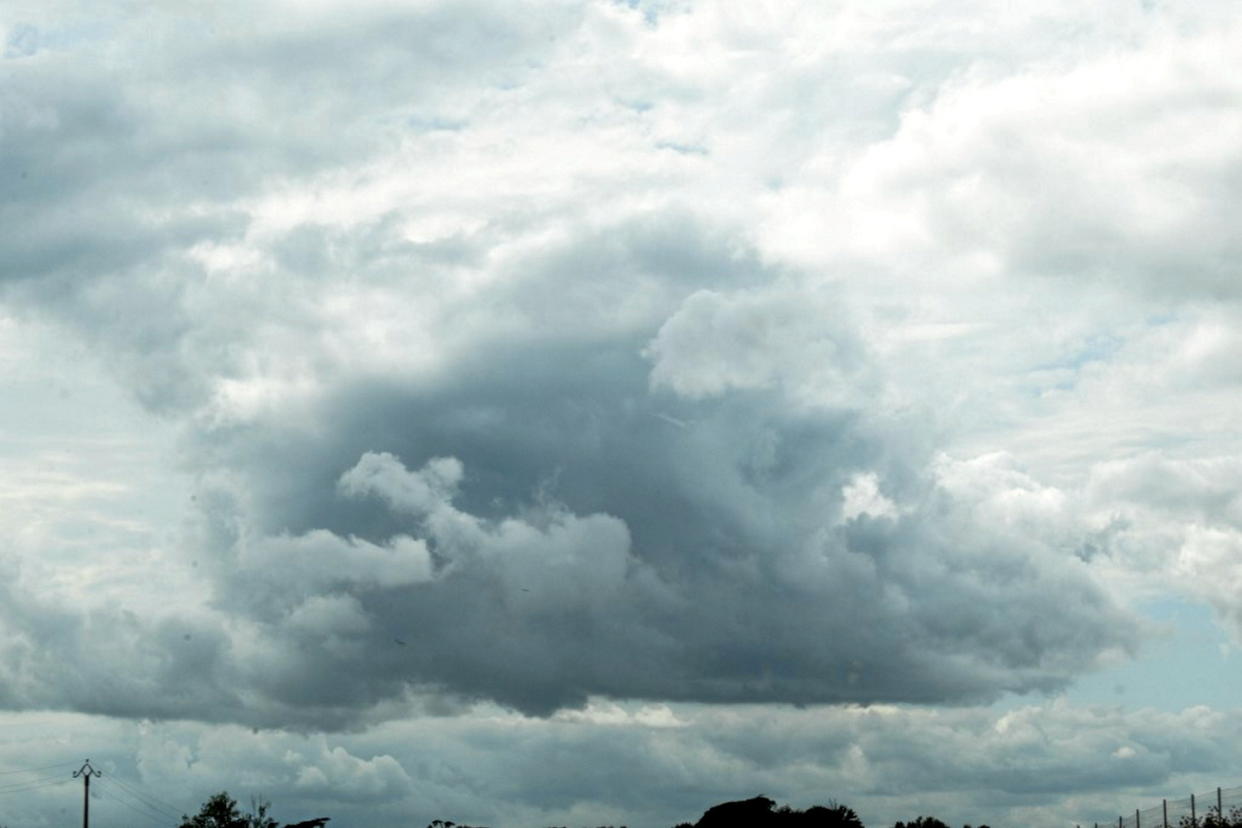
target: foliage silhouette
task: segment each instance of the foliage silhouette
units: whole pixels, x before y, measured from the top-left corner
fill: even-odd
[[[722,803],[708,809],[694,826],[684,823],[685,828],[739,828],[744,825],[753,828],[839,828],[864,828],[856,813],[851,809],[832,800],[828,806],[814,805],[804,811],[791,808],[788,804],[777,808],[775,802],[768,797],[760,795],[751,799]]]
[[[193,817],[184,814],[180,828],[275,828],[275,823],[266,816],[266,803],[261,808],[262,814],[243,815],[239,810],[236,802],[226,791],[222,791],[212,796],[202,805],[198,814]]]
[[[282,828],[268,813],[271,806],[270,802],[252,800],[250,813],[242,813],[238,808],[237,802],[224,790],[208,799],[201,807],[199,813],[192,817],[184,814],[179,828]],[[324,828],[330,818],[324,817],[293,824],[285,824],[283,828]]]
[[[813,805],[804,810],[794,809],[787,805],[777,806],[775,801],[762,794],[749,799],[725,802],[709,807],[696,823],[682,822],[673,828],[865,828],[857,814],[849,807],[830,800],[828,805]],[[920,816],[909,822],[897,822],[893,828],[951,828],[945,822],[930,816]],[[1209,823],[1201,819],[1196,828],[1242,828],[1242,821]],[[445,820],[435,819],[426,828],[474,828]],[[1190,828],[1188,821],[1178,828]],[[986,824],[978,828],[990,828]]]
[[[1235,807],[1226,815],[1216,813],[1214,806],[1203,816],[1193,820],[1188,816],[1183,816],[1177,824],[1179,828],[1242,828],[1242,808]]]

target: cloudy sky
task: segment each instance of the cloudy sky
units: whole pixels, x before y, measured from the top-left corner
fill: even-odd
[[[100,828],[171,824],[215,791],[270,798],[283,821],[329,815],[342,828],[424,825],[435,817],[509,828],[558,824],[665,828],[725,799],[764,794],[800,807],[837,798],[875,827],[930,812],[952,823],[1067,827],[1242,779],[1242,278],[1242,16],[1225,0],[754,2],[750,0],[465,0],[143,3],[0,0],[0,785],[0,822],[37,828],[77,819],[81,788],[67,777],[87,756],[103,771],[91,817]]]

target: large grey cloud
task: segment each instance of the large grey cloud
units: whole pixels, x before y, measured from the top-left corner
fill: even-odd
[[[272,665],[272,683],[263,690],[290,707],[317,694],[364,706],[411,683],[545,713],[599,695],[717,701],[963,701],[1059,687],[1102,655],[1135,644],[1135,626],[1095,584],[1071,541],[1029,535],[1024,526],[980,520],[976,512],[989,496],[1008,494],[1008,479],[952,490],[909,424],[840,403],[808,405],[796,383],[762,377],[749,385],[686,398],[663,390],[648,361],[672,355],[669,343],[642,354],[642,339],[627,336],[557,338],[554,329],[477,348],[443,377],[420,383],[352,383],[322,401],[313,422],[333,424],[300,437],[280,428],[252,427],[204,435],[197,451],[214,453],[243,478],[250,506],[228,505],[209,519],[209,553],[222,556],[215,586],[218,605],[254,619],[280,649],[313,654]],[[803,291],[752,298],[748,292],[712,301],[737,308],[755,331],[787,328],[791,319],[817,320],[833,356],[860,348],[847,327],[807,308]],[[406,536],[405,547],[429,550],[436,574],[408,585],[376,582],[348,565],[347,548]],[[256,553],[275,537],[314,554],[335,554],[341,565],[339,583],[315,582]],[[752,348],[751,358],[782,361],[762,336],[730,345],[699,312],[701,293],[685,300],[693,315],[665,326],[708,326],[704,340],[724,346],[720,364],[737,364],[736,348]],[[291,617],[322,596],[351,597],[351,614],[311,638]],[[857,386],[833,391],[842,400],[872,399],[849,361],[825,371]],[[871,503],[845,504],[862,479],[872,481]]]
[[[1056,688],[1141,639],[1141,629],[1099,581],[1100,516],[1065,506],[1073,486],[1045,486],[997,453],[964,463],[937,455],[969,422],[1000,429],[1064,391],[1134,383],[1125,342],[1145,342],[1148,288],[1168,296],[1167,262],[1199,240],[1209,252],[1187,264],[1189,303],[1229,288],[1224,259],[1236,243],[1227,222],[1189,226],[1229,200],[1229,190],[1195,183],[1234,164],[1231,149],[1147,140],[1101,167],[1110,186],[1141,207],[1184,185],[1200,194],[1186,211],[1143,213],[1160,231],[1138,256],[1122,255],[1136,231],[1093,200],[1058,152],[1082,166],[1109,144],[1083,119],[1084,97],[1060,101],[1061,131],[1012,101],[1056,94],[1082,76],[1106,92],[1107,111],[1127,122],[1170,100],[1169,131],[1187,133],[1201,104],[1214,113],[1234,94],[1227,81],[1178,76],[1153,92],[1120,85],[1106,62],[1088,60],[1068,82],[1051,63],[1030,67],[1029,20],[988,35],[993,64],[961,46],[970,26],[929,26],[901,41],[893,19],[824,18],[858,40],[816,52],[812,25],[786,51],[782,18],[733,20],[722,5],[638,11],[619,4],[565,4],[543,14],[492,4],[430,4],[408,12],[369,8],[347,17],[325,9],[288,28],[276,6],[244,28],[228,10],[184,20],[154,13],[81,28],[40,21],[9,32],[2,171],[13,195],[0,209],[5,303],[92,345],[117,379],[183,433],[180,463],[198,490],[183,548],[202,603],[164,618],[71,612],[50,599],[12,594],[8,704],[334,728],[392,713],[418,694],[490,699],[541,715],[595,695],[722,702],[964,702]],[[1024,324],[1080,297],[1071,280],[1028,281],[1053,271],[1098,276],[1143,283],[1100,339]],[[822,85],[840,96],[837,119],[806,111],[804,92]],[[1162,72],[1164,52],[1141,43],[1122,63]],[[52,637],[79,655],[66,667],[37,649]],[[682,45],[709,33],[701,64],[686,65]],[[1169,33],[1177,53],[1217,40]],[[1189,65],[1210,70],[1224,53],[1208,49]],[[1096,20],[1076,44],[1108,42]],[[1146,33],[1149,18],[1130,9],[1126,26]],[[972,221],[977,210],[1009,217],[995,226]],[[1204,383],[1229,386],[1232,374],[1204,372]],[[1067,189],[1022,198],[1049,179]],[[101,651],[109,624],[129,632]]]
[[[220,631],[186,631],[198,656],[192,668],[181,667],[177,636],[135,626],[134,648],[90,655],[99,631],[70,617],[83,662],[123,667],[133,678],[99,690],[90,709],[129,715],[151,704],[149,712],[271,724],[332,725],[380,714],[415,690],[488,698],[539,714],[583,703],[589,695],[724,702],[965,701],[1060,687],[1105,654],[1136,644],[1135,624],[1094,583],[1073,542],[1029,535],[1024,526],[978,519],[980,504],[1014,484],[983,478],[975,489],[950,485],[917,421],[883,408],[876,369],[864,369],[864,347],[829,293],[820,303],[797,281],[709,294],[693,291],[693,280],[619,330],[580,330],[574,317],[547,329],[533,321],[501,335],[481,335],[432,376],[361,379],[346,375],[300,406],[297,429],[277,415],[194,430],[187,458],[204,472],[202,521],[191,552],[206,576]],[[655,229],[634,236],[603,293],[565,272],[559,253],[519,271],[518,284],[556,284],[578,317],[603,312],[615,291],[639,291],[650,270],[634,265]],[[55,672],[35,667],[19,704],[87,705]],[[526,291],[494,296],[485,313],[525,313]],[[813,332],[810,365],[784,343],[789,330]],[[29,614],[31,637],[58,616]],[[200,674],[194,695],[167,684]],[[153,673],[142,653],[146,646],[169,671]]]

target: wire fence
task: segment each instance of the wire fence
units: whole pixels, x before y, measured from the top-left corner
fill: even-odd
[[[1133,814],[1119,816],[1115,824],[1119,828],[1242,828],[1242,786],[1230,788],[1218,788],[1213,791],[1192,795],[1186,799],[1163,800],[1160,805],[1141,810],[1136,809]],[[1110,828],[1114,823],[1097,823],[1092,823],[1093,828]],[[1087,828],[1084,824],[1078,828]]]

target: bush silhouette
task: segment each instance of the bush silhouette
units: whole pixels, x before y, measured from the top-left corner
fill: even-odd
[[[255,813],[244,814],[239,811],[236,801],[224,790],[208,799],[201,807],[199,813],[192,817],[185,815],[179,828],[277,828],[277,823],[266,814],[270,803],[260,803],[255,806]]]
[[[199,813],[192,817],[184,815],[179,828],[282,828],[267,812],[271,806],[270,802],[252,800],[251,813],[244,813],[239,810],[237,802],[224,790],[208,799],[201,807]],[[331,818],[323,817],[293,824],[286,824],[283,828],[324,828]]]
[[[709,808],[693,826],[683,822],[678,828],[781,828],[865,828],[852,809],[834,802],[827,806],[815,805],[805,810],[794,809],[787,805],[777,808],[775,801],[761,795],[747,800],[726,802]]]
[[[1187,816],[1181,817],[1177,824],[1179,828],[1242,828],[1242,808],[1233,807],[1227,815],[1215,813],[1215,808],[1211,808],[1207,814],[1194,820]]]

